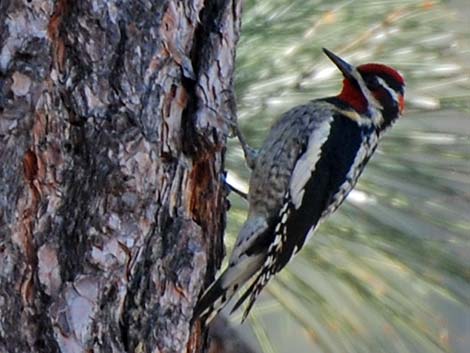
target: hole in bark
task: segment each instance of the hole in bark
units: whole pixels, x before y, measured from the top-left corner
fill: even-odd
[[[63,146],[66,153],[70,153],[72,150],[72,145],[71,143],[67,141],[68,142],[65,142]]]

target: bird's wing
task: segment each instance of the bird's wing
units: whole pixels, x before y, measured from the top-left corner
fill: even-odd
[[[365,164],[373,151],[364,140],[364,131],[352,120],[339,114],[335,114],[323,121],[310,131],[307,146],[297,160],[292,173],[282,204],[271,226],[274,231],[272,238],[266,251],[266,258],[257,276],[248,289],[236,303],[235,308],[239,307],[246,299],[250,297],[244,317],[247,315],[257,296],[275,273],[279,272],[302,247],[307,239],[313,234],[319,222],[336,209],[343,201],[356,182]]]

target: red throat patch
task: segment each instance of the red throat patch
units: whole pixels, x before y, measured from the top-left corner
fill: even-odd
[[[343,87],[341,93],[336,97],[346,103],[350,105],[355,110],[359,113],[362,113],[366,111],[368,105],[367,100],[359,89],[354,86],[348,79],[343,79]]]

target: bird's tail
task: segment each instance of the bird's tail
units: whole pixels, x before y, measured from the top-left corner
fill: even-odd
[[[198,318],[202,318],[206,325],[210,323],[217,314],[221,311],[234,295],[236,291],[236,286],[232,286],[225,288],[222,284],[223,280],[222,276],[208,288],[198,302],[194,309],[193,316],[193,320]]]
[[[193,316],[193,320],[200,318],[202,318],[206,324],[210,323],[215,316],[223,309],[235,294],[245,283],[250,278],[259,270],[260,266],[263,262],[263,256],[259,255],[260,256],[249,256],[238,262],[230,265],[214,283],[207,289],[199,300],[194,309]]]

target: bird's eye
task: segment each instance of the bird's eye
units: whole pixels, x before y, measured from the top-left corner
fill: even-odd
[[[365,80],[366,82],[367,87],[371,90],[375,90],[379,88],[380,86],[379,81],[378,83],[377,77],[373,76],[371,76]]]

